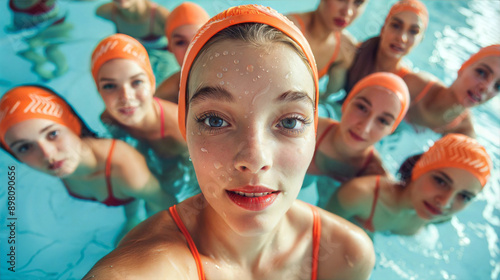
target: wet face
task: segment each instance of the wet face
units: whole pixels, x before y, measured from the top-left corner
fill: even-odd
[[[81,147],[81,139],[72,131],[67,127],[49,120],[41,119],[31,119],[19,123],[13,126],[6,132],[5,137],[6,143],[16,157],[22,162],[37,170],[50,175],[63,178],[73,173],[76,169],[80,161]]]
[[[191,41],[194,37],[199,29],[203,24],[196,24],[192,25],[183,25],[178,27],[172,31],[171,38],[169,38],[169,42],[168,49],[171,53],[173,53],[179,65],[183,66],[182,65],[187,49]]]
[[[333,31],[341,31],[352,23],[358,16],[362,14],[368,1],[369,0],[322,0],[319,5],[318,8],[321,18],[323,22],[327,27]]]
[[[385,56],[398,59],[403,57],[409,53],[416,46],[422,41],[424,32],[425,31],[423,22],[414,12],[406,11],[393,15],[382,28],[380,36],[381,37],[380,46],[380,51],[384,53]]]
[[[362,150],[367,148],[374,144],[387,135],[391,133],[395,121],[401,109],[401,103],[394,93],[385,88],[377,86],[372,86],[362,89],[346,106],[345,111],[342,115],[340,126],[340,132],[345,143],[354,150]]]
[[[98,90],[106,106],[106,109],[112,117],[120,123],[126,126],[137,124],[143,120],[148,112],[153,109],[152,97],[153,97],[152,87],[148,76],[144,70],[136,62],[126,59],[114,59],[105,63],[100,69],[97,77],[98,83]]]
[[[482,58],[460,72],[455,82],[451,86],[452,91],[460,104],[467,108],[473,107],[484,103],[499,94],[500,90],[500,56],[491,56],[489,57]]]
[[[482,189],[481,185],[478,179],[470,173],[458,168],[442,168],[429,171],[421,176],[413,182],[414,186],[412,193],[412,203],[419,217],[423,219],[435,222],[449,219],[455,214],[465,208],[471,201]]]
[[[257,48],[236,40],[225,40],[212,45],[196,62],[191,71],[189,83],[189,106],[186,118],[187,142],[190,154],[202,192],[213,209],[237,232],[244,235],[251,235],[269,231],[291,206],[297,196],[307,169],[313,155],[315,140],[314,123],[314,82],[306,64],[291,47],[279,43]]]

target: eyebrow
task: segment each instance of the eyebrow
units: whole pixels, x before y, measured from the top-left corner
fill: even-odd
[[[28,141],[24,139],[20,139],[20,140],[15,141],[9,145],[11,149],[16,145],[23,142],[24,142]],[[51,124],[43,128],[39,131],[39,134],[42,134],[48,130],[55,125],[53,124]]]
[[[373,106],[369,100],[367,98],[363,97],[358,97],[355,99],[360,99],[367,103],[368,105]],[[382,114],[393,119],[395,119],[395,116],[392,114],[388,112],[383,112]]]
[[[290,90],[285,92],[276,98],[277,101],[283,102],[287,102],[304,101],[311,104],[314,109],[315,104],[312,98],[305,92],[299,91]]]
[[[98,80],[100,81],[115,81],[116,79],[104,77],[103,77]],[[136,74],[130,77],[129,79],[133,79],[138,77],[142,75],[146,75],[146,74],[142,72],[137,74]]]
[[[220,86],[216,86],[214,87],[210,86],[206,86],[197,90],[194,94],[190,99],[189,102],[190,106],[207,99],[212,99],[226,102],[233,103],[235,100],[232,95],[232,94],[222,87]]]

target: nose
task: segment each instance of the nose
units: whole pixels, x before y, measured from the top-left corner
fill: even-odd
[[[362,136],[368,135],[370,132],[372,128],[373,124],[373,117],[368,116],[360,121],[359,125],[360,131],[362,134]]]
[[[399,40],[404,43],[406,43],[408,40],[408,35],[406,31],[402,30],[400,33]]]
[[[447,209],[451,208],[453,201],[453,197],[454,195],[452,190],[448,189],[443,191],[436,197],[437,201],[437,203],[441,208],[442,209]]]
[[[252,173],[256,174],[260,172],[264,172],[270,169],[272,165],[272,145],[271,141],[267,141],[267,132],[263,130],[250,127],[246,128],[246,132],[241,134],[241,140],[234,159],[234,166],[238,171]]]
[[[133,90],[130,86],[126,85],[124,85],[121,90],[121,99],[126,100],[128,100],[132,98],[133,96]]]
[[[55,150],[54,145],[46,141],[39,141],[38,144],[43,157],[43,159],[49,160],[51,159],[53,155]]]

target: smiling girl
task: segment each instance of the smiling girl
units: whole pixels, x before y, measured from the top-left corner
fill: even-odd
[[[147,220],[127,236],[118,248],[96,264],[85,279],[116,279],[124,277],[170,279],[367,279],[374,264],[374,252],[370,240],[360,229],[332,214],[296,200],[304,176],[314,151],[318,88],[316,67],[312,53],[305,39],[289,20],[272,9],[254,5],[232,7],[215,16],[202,28],[190,45],[181,75],[181,93],[179,97],[179,126],[186,139],[202,193]]]
[[[414,125],[429,128],[440,134],[453,133],[459,133],[467,135],[471,137],[475,137],[475,133],[469,108],[481,105],[497,95],[500,91],[500,45],[492,45],[481,49],[467,60],[463,64],[459,70],[456,80],[448,87],[439,82],[436,77],[424,72],[414,73],[410,73],[406,79],[412,99],[411,105],[405,120]]]
[[[161,190],[157,179],[151,174],[141,154],[122,141],[111,139],[102,139],[96,138],[94,133],[90,131],[65,101],[49,89],[37,86],[19,86],[8,91],[0,101],[0,139],[2,147],[20,161],[41,172],[61,178],[69,194],[75,198],[100,202],[108,206],[118,206],[125,205],[125,213],[129,219],[124,228],[124,233],[140,222],[132,216],[137,208],[137,199],[145,199],[149,215],[164,209],[173,203],[176,199]]]
[[[409,158],[401,167],[400,171],[402,182],[396,182],[386,177],[370,176],[353,179],[339,188],[330,202],[326,209],[347,219],[353,220],[369,231],[389,231],[396,234],[411,235],[416,233],[428,223],[437,223],[449,220],[453,215],[467,207],[470,202],[484,187],[489,178],[492,165],[490,158],[483,147],[476,140],[460,134],[449,134],[439,140],[424,154]]]

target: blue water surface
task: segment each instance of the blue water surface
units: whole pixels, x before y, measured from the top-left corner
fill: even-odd
[[[107,207],[102,204],[75,199],[69,196],[59,180],[36,171],[18,162],[2,151],[0,155],[0,273],[0,279],[79,279],[102,257],[113,249],[114,240],[125,220],[122,207]],[[498,96],[482,107],[473,109],[474,121],[479,142],[485,145],[493,160],[494,168],[490,182],[472,204],[448,223],[430,226],[411,238],[377,233],[374,238],[377,261],[371,279],[500,279],[500,182],[499,178],[500,162],[500,113],[500,102]],[[34,83],[49,86],[65,97],[96,132],[104,134],[105,130],[98,118],[104,107],[91,77],[89,63],[91,54],[98,41],[116,31],[112,24],[94,16],[95,7],[110,1],[78,1],[62,0],[57,3],[67,14],[67,21],[73,25],[69,38],[60,39],[60,50],[66,55],[69,71],[61,77],[48,81],[42,79],[30,70],[31,64],[16,54],[28,48],[24,38],[29,37],[31,31],[9,33],[4,30],[11,22],[11,14],[5,1],[0,2],[0,96],[16,85]],[[449,84],[455,79],[457,70],[465,59],[481,47],[500,42],[500,2],[496,0],[459,1],[439,0],[423,0],[430,12],[430,23],[423,42],[408,56],[407,62],[415,69],[430,72]],[[403,126],[402,130],[382,140],[377,146],[389,171],[394,173],[407,156],[422,152],[440,136],[429,131],[417,133],[409,126]],[[365,13],[348,29],[359,41],[377,35],[390,7],[396,1],[370,0]],[[255,3],[270,6],[285,14],[315,9],[318,1],[257,0],[251,1],[223,0],[212,1],[192,0],[203,6],[211,16],[233,5]],[[7,187],[7,169],[14,165],[16,174],[15,212],[11,216],[8,210]],[[8,254],[10,250],[9,238],[11,232],[7,225],[15,220],[15,272],[9,271]],[[171,10],[183,1],[159,0],[155,1]],[[171,70],[176,71],[178,66],[173,65]]]

